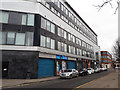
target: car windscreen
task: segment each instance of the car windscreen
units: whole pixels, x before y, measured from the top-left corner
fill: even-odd
[[[66,70],[63,72],[72,72],[72,70]]]

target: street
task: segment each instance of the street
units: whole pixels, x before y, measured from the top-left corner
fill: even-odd
[[[79,87],[84,84],[92,81],[105,76],[111,73],[112,72],[114,71],[108,70],[108,71],[104,71],[99,73],[95,73],[91,75],[83,76],[79,76],[78,78],[66,79],[56,79],[51,81],[39,82],[32,83],[28,84],[25,84],[20,86],[12,87],[13,88],[72,88],[73,89]],[[2,89],[5,90],[9,90],[9,88],[5,88],[7,89]]]

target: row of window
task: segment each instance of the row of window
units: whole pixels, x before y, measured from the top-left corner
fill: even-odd
[[[42,35],[41,36],[41,41],[40,46],[52,49],[55,49],[55,40],[52,39],[48,37],[46,37]],[[92,58],[94,56],[89,52],[84,51],[86,50],[82,50],[77,48],[76,51],[77,49],[77,55],[84,56]],[[66,52],[67,52],[67,44],[66,44],[62,42],[58,42],[60,41],[56,42],[58,43],[58,47],[57,45],[59,51]],[[68,47],[69,49],[68,48],[68,53],[72,54],[76,54],[75,49],[75,47],[69,45]]]
[[[84,35],[88,38],[95,43],[97,43],[97,38],[93,33],[92,31],[85,27],[86,26],[82,24],[84,23],[80,22],[81,21],[77,19],[65,6],[57,0],[51,0],[54,4],[60,8],[61,8],[62,11],[70,18],[75,22],[78,26],[75,25],[67,19],[68,18],[58,12],[55,8],[54,10],[54,7],[49,7],[51,6],[47,3],[49,2],[45,0],[41,0],[42,4],[44,5],[57,15],[63,20],[74,28],[78,31]],[[83,33],[85,32],[88,34]],[[81,29],[83,30],[80,30]]]
[[[55,40],[51,39],[52,38],[46,37],[41,35],[40,39],[41,37],[41,41],[40,46],[52,49],[55,49]]]
[[[22,16],[22,20],[21,21],[20,20],[18,21],[17,20],[19,19],[15,19],[13,18],[15,17],[11,17],[15,20],[12,20],[10,17],[10,13],[12,16],[12,13],[3,11],[0,11],[0,15],[1,19],[0,17],[0,23],[5,23],[14,24],[18,24],[18,23],[20,21],[19,25],[20,24],[21,25],[23,25],[34,26],[34,14],[27,14],[17,13]],[[17,15],[17,14],[16,13],[16,15]]]
[[[101,56],[101,58],[106,58],[111,59],[111,57],[107,56]]]
[[[65,52],[67,52],[67,44],[62,43],[64,42],[59,42],[58,40],[58,50]]]
[[[82,44],[82,47],[89,48],[87,49],[93,50],[93,46],[90,45],[78,38],[71,34],[66,31],[63,29],[59,27],[57,29],[57,35],[66,39],[68,39],[68,40],[81,46]],[[41,28],[42,28],[51,32],[55,34],[55,24],[54,24],[47,20],[43,18],[41,18]],[[67,38],[67,33],[68,33],[68,37]]]
[[[41,18],[41,28],[42,28],[49,31],[53,33],[55,33],[55,25],[49,21],[43,18]]]
[[[102,60],[102,62],[107,63],[112,63],[112,61],[106,60]]]
[[[0,32],[0,44],[9,45],[22,45],[29,46],[33,46],[33,32],[17,33],[19,32]]]

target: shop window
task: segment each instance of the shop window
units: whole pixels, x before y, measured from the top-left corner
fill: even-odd
[[[33,46],[33,32],[26,32],[26,46]]]
[[[16,33],[16,38],[15,45],[24,45],[25,43],[25,33]]]
[[[46,37],[45,37],[41,35],[41,46],[44,47],[45,47],[46,43]]]
[[[22,25],[26,25],[27,21],[27,14],[22,14]]]
[[[51,32],[54,33],[55,33],[55,25],[51,23]]]
[[[55,40],[51,39],[51,49],[55,49]]]
[[[48,48],[50,48],[50,39],[51,38],[47,37],[47,41],[46,46]]]
[[[28,14],[28,18],[27,25],[32,26],[34,26],[34,15],[32,14]]]
[[[50,23],[51,22],[47,21],[47,30],[50,31]]]
[[[8,32],[7,35],[7,44],[14,44],[15,38],[15,32]]]
[[[41,28],[46,29],[46,20],[42,18],[41,19]]]
[[[8,12],[0,11],[0,23],[8,23],[9,13]]]

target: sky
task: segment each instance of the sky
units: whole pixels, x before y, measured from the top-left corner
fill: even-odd
[[[112,7],[109,5],[104,6],[99,12],[98,9],[93,5],[101,5],[103,2],[103,0],[66,0],[73,8],[80,16],[92,29],[98,36],[98,44],[100,47],[102,52],[103,51],[109,51],[111,54],[113,50],[112,49],[113,46],[118,37],[118,13],[114,14],[117,4],[114,2],[117,0],[112,0],[114,1],[110,3],[112,3]]]

